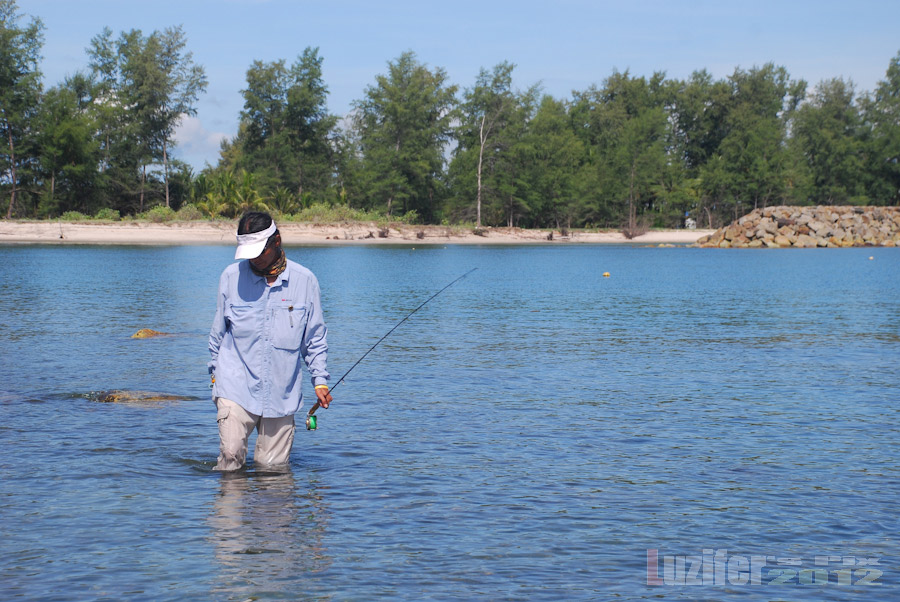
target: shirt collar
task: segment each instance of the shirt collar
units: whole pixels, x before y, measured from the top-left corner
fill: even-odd
[[[276,277],[276,280],[272,283],[271,287],[273,287],[284,284],[289,282],[288,267],[286,267],[284,271]],[[261,276],[252,270],[249,264],[249,260],[244,260],[247,264],[246,268],[251,277],[253,277],[257,282],[262,281],[261,283],[265,286],[269,286],[264,276]]]

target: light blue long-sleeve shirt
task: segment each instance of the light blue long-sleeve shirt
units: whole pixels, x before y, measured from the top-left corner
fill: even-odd
[[[215,316],[209,337],[210,373],[214,375],[213,396],[226,398],[236,402],[249,412],[264,417],[277,417],[295,414],[302,406],[301,358],[305,363],[314,386],[327,383],[327,331],[321,307],[319,284],[310,270],[288,259],[286,268],[269,287],[265,278],[252,273],[248,260],[227,266],[220,279]]]

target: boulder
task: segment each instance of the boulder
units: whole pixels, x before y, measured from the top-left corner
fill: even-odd
[[[796,240],[793,244],[794,247],[805,248],[809,248],[818,246],[817,239],[807,234],[799,234]]]
[[[817,231],[824,228],[825,224],[817,219],[812,219],[811,221],[807,222],[806,226],[812,231]]]
[[[731,226],[726,228],[724,234],[724,238],[729,241],[733,241],[743,234],[744,230],[738,226]]]
[[[769,219],[764,219],[759,221],[759,229],[761,229],[765,232],[773,235],[777,233],[777,229],[778,227],[776,223]]]
[[[819,221],[820,227],[812,228],[812,229],[817,237],[830,237],[833,233],[833,229],[831,225],[820,222]]]
[[[792,245],[792,241],[786,236],[782,234],[774,236],[774,242],[780,247],[789,247]]]

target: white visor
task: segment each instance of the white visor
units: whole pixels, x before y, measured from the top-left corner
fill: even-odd
[[[235,255],[235,259],[253,259],[262,254],[268,240],[277,230],[274,220],[271,225],[265,230],[258,232],[245,234],[236,236],[238,245]]]

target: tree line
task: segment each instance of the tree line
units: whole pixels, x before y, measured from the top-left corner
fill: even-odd
[[[755,208],[779,204],[900,204],[900,53],[889,61],[886,76],[872,92],[857,92],[851,81],[838,77],[812,87],[773,63],[735,71],[721,80],[700,69],[684,80],[614,71],[603,82],[560,99],[543,93],[539,84],[520,90],[513,86],[515,66],[507,61],[481,70],[470,87],[462,89],[449,81],[445,70],[423,64],[412,51],[401,54],[365,88],[347,116],[331,115],[319,51],[308,47],[293,61],[254,61],[247,70],[238,133],[222,145],[218,162],[197,174],[171,156],[176,126],[185,115],[196,115],[196,102],[208,83],[203,68],[195,63],[180,27],[150,33],[101,31],[89,44],[86,69],[45,90],[40,71],[41,21],[20,16],[14,0],[0,0],[0,182],[8,217],[55,217],[74,211],[89,215],[135,215],[157,206],[210,217],[232,217],[250,208],[262,208],[288,217],[311,207],[338,207],[417,222],[532,227],[679,227],[688,215],[701,225],[716,227]]]

